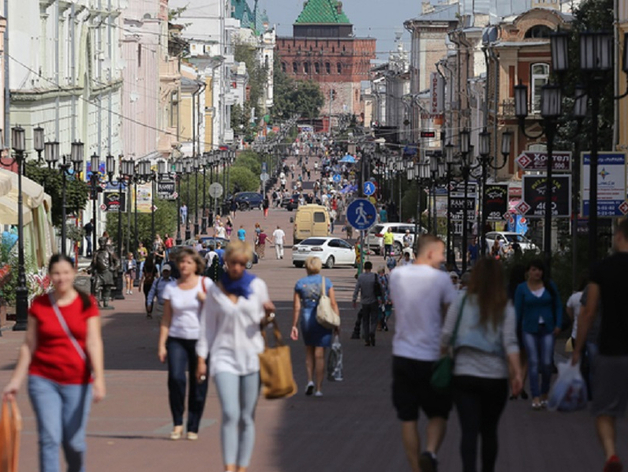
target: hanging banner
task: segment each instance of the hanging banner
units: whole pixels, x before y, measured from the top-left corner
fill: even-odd
[[[508,212],[509,206],[509,186],[506,184],[487,184],[484,190],[484,195],[485,201],[484,206],[486,213],[486,221],[503,221],[504,215]]]
[[[137,192],[131,192],[134,194],[136,193],[133,203],[133,211],[135,211],[135,206],[137,202],[137,213],[152,213],[152,183],[149,182],[141,185],[137,185]],[[135,203],[135,197],[138,200]]]
[[[430,79],[431,105],[430,111],[432,115],[438,115],[443,113],[444,109],[444,90],[445,88],[444,81],[440,74],[436,73],[432,73]]]
[[[545,215],[546,192],[547,184],[547,177],[543,175],[523,175],[523,197],[517,208],[519,212],[529,218],[539,218]],[[559,217],[570,217],[571,213],[571,174],[553,176],[552,205],[552,216]]]
[[[119,211],[126,212],[126,197],[125,193],[121,193],[118,191],[104,191],[103,194],[103,202],[102,206],[105,212],[117,212]]]
[[[622,217],[628,214],[628,204],[626,184],[626,156],[624,153],[608,152],[600,152],[598,155],[598,166],[597,189],[598,193],[597,212],[597,217]],[[588,217],[589,213],[590,199],[590,153],[582,153],[582,170],[581,174],[582,178],[581,186],[582,190],[582,215]]]

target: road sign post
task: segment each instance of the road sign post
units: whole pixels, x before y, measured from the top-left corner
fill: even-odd
[[[377,211],[375,206],[367,199],[356,199],[348,205],[346,213],[347,222],[354,228],[360,232],[361,245],[361,255],[358,273],[361,273],[363,267],[365,251],[365,232],[369,230],[377,221]]]

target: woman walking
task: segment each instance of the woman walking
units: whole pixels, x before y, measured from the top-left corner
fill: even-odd
[[[136,277],[137,266],[137,262],[134,258],[133,253],[129,252],[127,255],[127,260],[124,261],[124,265],[123,269],[125,277],[126,287],[126,294],[132,294],[133,286],[134,281]]]
[[[381,289],[381,294],[378,301],[380,309],[380,326],[383,331],[388,331],[389,329],[387,323],[392,313],[393,308],[392,301],[390,297],[389,276],[386,272],[386,268],[384,266],[380,266],[378,273],[378,278]]]
[[[523,339],[528,359],[528,369],[531,394],[533,398],[532,408],[536,410],[546,407],[552,371],[555,338],[560,332],[563,313],[561,300],[556,285],[551,281],[546,280],[544,263],[540,260],[532,260],[526,268],[527,281],[518,286],[515,293],[515,306],[517,322],[521,324],[523,335]],[[539,386],[539,373],[542,378]]]
[[[308,383],[305,391],[306,395],[322,396],[322,385],[325,367],[325,348],[331,346],[332,331],[319,324],[316,318],[318,303],[323,291],[323,278],[320,274],[322,267],[322,262],[320,258],[309,256],[305,262],[307,276],[297,281],[294,291],[293,304],[293,320],[291,334],[291,339],[298,340],[299,336],[299,320],[306,351],[306,364]],[[325,292],[329,298],[334,311],[339,314],[339,310],[335,296],[335,292],[330,279],[325,277]]]
[[[248,243],[236,241],[229,244],[225,254],[226,270],[218,283],[208,288],[206,301],[201,317],[201,334],[196,349],[198,360],[197,378],[201,381],[206,382],[207,371],[206,358],[210,358],[210,374],[214,379],[222,411],[221,435],[224,470],[228,472],[245,472],[249,465],[255,441],[254,415],[260,388],[259,371],[259,354],[265,349],[261,331],[276,308],[269,298],[267,287],[264,281],[244,269],[253,256],[252,249]]]
[[[441,343],[441,352],[446,353],[454,336],[453,348],[455,353],[455,362],[453,382],[453,397],[458,413],[462,436],[460,447],[464,472],[477,472],[478,435],[482,437],[482,472],[494,472],[498,450],[498,424],[507,400],[509,371],[512,392],[517,395],[521,389],[522,381],[516,330],[516,317],[502,284],[504,276],[501,263],[491,258],[484,257],[477,262],[473,269],[467,293],[450,305],[443,327]]]
[[[14,399],[24,379],[28,374],[28,392],[36,416],[39,439],[39,460],[41,472],[59,472],[59,447],[63,445],[68,472],[83,472],[85,468],[85,433],[91,401],[98,402],[105,397],[105,386],[103,364],[103,347],[100,321],[97,303],[94,298],[77,291],[74,287],[76,273],[72,260],[64,254],[55,254],[50,260],[48,269],[54,290],[48,294],[35,298],[28,313],[28,325],[24,342],[20,349],[17,365],[10,381],[3,391],[4,400]]]
[[[198,430],[204,408],[207,391],[207,381],[197,381],[196,375],[197,365],[196,346],[200,331],[199,317],[202,307],[205,293],[214,283],[208,278],[199,276],[204,267],[204,260],[191,248],[184,248],[177,252],[176,262],[180,273],[179,279],[166,285],[163,291],[163,317],[161,323],[158,350],[159,361],[168,363],[168,382],[169,400],[174,426],[169,438],[176,440],[181,439],[183,432],[183,420],[186,392],[186,369],[189,383],[188,398],[187,440],[197,440]]]

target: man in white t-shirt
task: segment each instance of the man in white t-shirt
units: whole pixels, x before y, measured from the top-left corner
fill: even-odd
[[[278,225],[276,230],[272,233],[273,242],[276,251],[276,255],[277,259],[283,259],[284,255],[284,251],[285,233]]]
[[[445,246],[442,240],[432,235],[424,235],[419,238],[416,258],[413,264],[397,268],[390,274],[390,293],[396,316],[395,334],[393,340],[393,402],[402,425],[402,434],[405,451],[413,472],[427,472],[436,471],[436,454],[444,437],[448,417],[452,404],[450,395],[437,392],[430,387],[430,380],[434,363],[439,359],[442,323],[448,307],[456,296],[456,292],[447,273],[438,269],[445,262]],[[427,439],[422,455],[418,426],[419,410],[423,410],[428,418]]]

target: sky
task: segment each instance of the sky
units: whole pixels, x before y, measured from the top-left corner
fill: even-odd
[[[358,37],[375,37],[377,41],[378,60],[383,61],[387,60],[388,52],[394,49],[395,31],[404,33],[403,40],[406,46],[406,50],[409,50],[410,37],[403,27],[403,21],[418,16],[421,10],[421,0],[342,0],[344,11],[354,26],[354,34]],[[260,0],[258,6],[267,11],[270,23],[276,25],[278,36],[291,36],[293,24],[303,8],[303,0]]]

